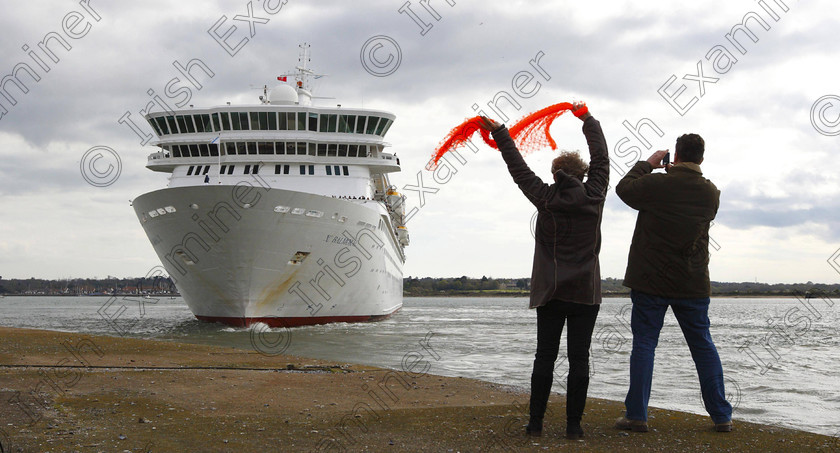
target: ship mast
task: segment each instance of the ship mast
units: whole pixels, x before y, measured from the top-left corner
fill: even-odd
[[[293,77],[295,81],[294,87],[298,93],[299,99],[299,104],[304,105],[311,105],[311,101],[314,97],[312,96],[311,79],[318,79],[327,75],[325,74],[318,74],[307,67],[310,60],[310,45],[307,43],[299,44],[300,52],[298,60],[298,64],[295,68],[295,72],[286,73],[282,74],[278,77]],[[268,96],[266,95],[263,102],[267,102]]]
[[[296,84],[298,89],[302,89],[308,92],[310,91],[310,83],[309,77],[314,75],[314,72],[307,68],[310,59],[309,50],[310,46],[308,43],[304,43],[298,46],[301,49],[299,59],[298,58],[299,64],[296,68],[298,72],[296,76]]]

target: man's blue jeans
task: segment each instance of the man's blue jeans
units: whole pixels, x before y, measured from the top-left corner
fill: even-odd
[[[667,308],[671,307],[687,342],[698,374],[704,404],[714,423],[724,423],[731,419],[732,407],[726,400],[721,362],[709,331],[710,322],[708,316],[709,298],[691,299],[673,299],[655,296],[636,291],[631,291],[632,308],[631,325],[633,336],[633,347],[630,360],[630,386],[625,400],[626,418],[634,420],[647,420],[647,411],[651,388],[655,351]]]

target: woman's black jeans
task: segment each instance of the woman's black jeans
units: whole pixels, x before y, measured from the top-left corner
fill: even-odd
[[[554,376],[554,368],[564,323],[568,323],[567,338],[567,349],[569,368],[567,383],[567,424],[579,424],[585,405],[589,381],[589,350],[593,331],[600,305],[588,305],[552,300],[547,305],[537,308],[537,347],[531,381],[530,416],[531,420],[530,425],[541,427]]]

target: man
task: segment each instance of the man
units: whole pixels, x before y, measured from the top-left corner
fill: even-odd
[[[588,167],[577,153],[563,153],[552,162],[553,184],[546,184],[530,170],[504,126],[484,117],[484,129],[491,131],[513,180],[538,211],[535,233],[535,249],[531,281],[530,308],[537,308],[537,347],[531,381],[530,418],[525,434],[540,437],[554,372],[564,322],[568,322],[567,340],[569,371],[567,382],[567,438],[576,439],[584,436],[580,423],[585,405],[589,381],[589,352],[591,337],[601,301],[599,260],[598,256],[601,244],[600,225],[609,176],[609,163],[607,147],[599,122],[589,114],[583,103],[575,103],[574,110],[582,121],[591,159]],[[588,170],[588,179],[583,181]]]
[[[708,248],[710,223],[718,210],[720,193],[713,183],[703,177],[700,167],[704,153],[704,141],[698,134],[686,134],[676,140],[674,166],[666,166],[661,163],[668,151],[657,151],[646,161],[639,161],[618,184],[615,192],[629,206],[639,211],[629,255],[624,285],[631,288],[633,345],[630,361],[630,386],[625,400],[626,414],[616,422],[616,428],[644,432],[648,431],[647,416],[654,362],[654,353],[667,308],[671,307],[687,342],[699,377],[704,405],[719,432],[728,432],[732,429],[730,404],[726,401],[721,362],[709,331],[708,307],[710,302],[709,255]],[[667,173],[650,173],[657,168],[665,168]]]

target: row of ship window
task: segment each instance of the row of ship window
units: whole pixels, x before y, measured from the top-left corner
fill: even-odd
[[[227,142],[222,144],[223,155],[303,155],[328,157],[369,157],[371,152],[382,148],[377,145],[365,145],[335,144],[300,142]],[[203,144],[175,145],[163,145],[164,157],[215,157],[219,155],[219,145],[215,143]]]
[[[324,165],[324,174],[330,176],[349,176],[349,171],[348,166],[330,165]],[[211,167],[210,165],[189,166],[187,172],[187,176],[193,176],[208,175]],[[255,164],[244,164],[243,174],[259,174],[261,165]],[[286,164],[279,164],[274,166],[275,170],[274,174],[280,174],[289,175],[292,165]],[[299,175],[315,175],[315,165],[299,165]],[[236,165],[221,165],[219,174],[233,175]]]
[[[175,134],[249,130],[278,130],[351,133],[375,135],[382,137],[386,134],[393,121],[388,118],[373,116],[333,114],[320,114],[312,112],[219,112],[210,114],[174,115],[149,118],[148,122],[159,136]]]

